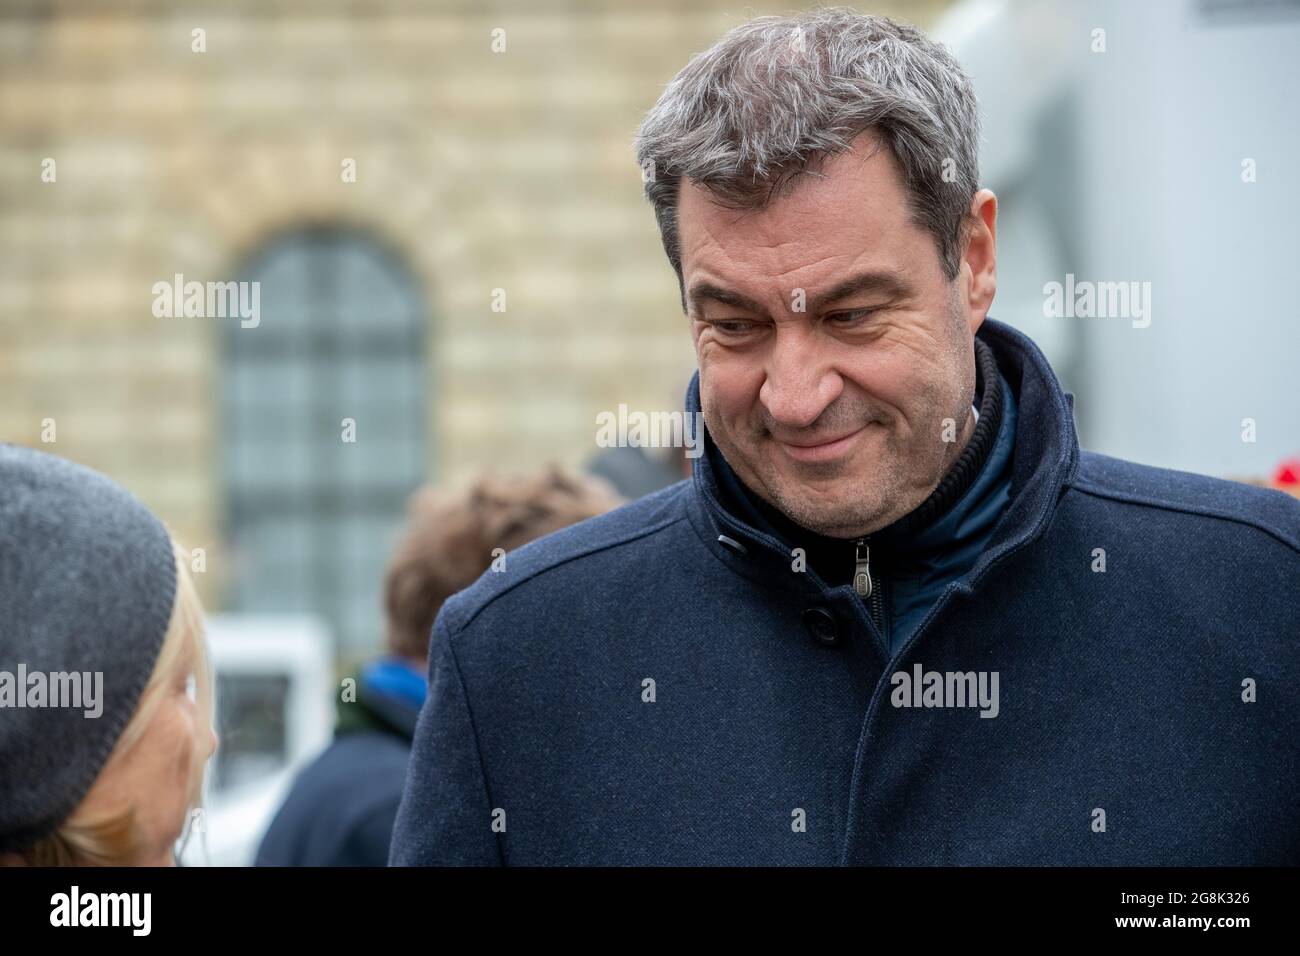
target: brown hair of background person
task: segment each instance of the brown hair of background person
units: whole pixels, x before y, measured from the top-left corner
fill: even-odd
[[[481,477],[466,489],[422,488],[413,495],[408,505],[408,524],[389,564],[384,591],[387,655],[369,663],[358,676],[356,701],[340,704],[335,741],[300,775],[267,832],[256,856],[256,865],[293,866],[383,866],[387,863],[392,827],[405,782],[410,746],[426,690],[426,656],[434,621],[446,600],[488,571],[496,557],[550,533],[609,510],[621,502],[605,482],[597,478],[574,475],[552,466],[539,473],[517,477]]]
[[[510,551],[534,539],[611,509],[620,501],[604,481],[568,473],[554,466],[541,473],[522,477],[482,477],[465,492],[426,486],[411,496],[408,527],[391,560],[385,584],[388,647],[391,653],[422,661],[426,658],[431,627],[441,606],[452,594],[469,586],[492,565],[494,548]]]

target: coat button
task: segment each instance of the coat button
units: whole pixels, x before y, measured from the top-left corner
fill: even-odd
[[[837,622],[834,616],[824,608],[816,607],[808,609],[803,612],[803,620],[811,635],[819,644],[828,645],[835,645],[839,639]]]

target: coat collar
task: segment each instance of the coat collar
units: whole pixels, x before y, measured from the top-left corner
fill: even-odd
[[[976,336],[992,349],[1001,373],[1015,395],[1018,410],[1009,502],[986,548],[959,586],[970,592],[993,563],[1043,534],[1062,495],[1072,482],[1078,465],[1078,442],[1074,424],[1072,396],[1063,391],[1045,356],[1027,336],[1000,322],[986,318]],[[725,506],[719,475],[710,460],[717,451],[699,414],[688,414],[687,422],[704,430],[705,452],[695,459],[688,507],[692,523],[710,549],[739,575],[767,583],[778,572],[812,599],[829,589],[814,573],[791,575],[791,546],[756,525],[752,519]],[[698,371],[687,389],[686,412],[700,412]]]

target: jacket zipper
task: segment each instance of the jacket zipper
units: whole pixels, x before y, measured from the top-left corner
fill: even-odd
[[[867,600],[872,621],[883,636],[884,633],[884,610],[883,593],[878,581],[873,581],[870,571],[870,557],[869,538],[865,537],[855,541],[855,572],[853,578],[854,591],[859,597]]]

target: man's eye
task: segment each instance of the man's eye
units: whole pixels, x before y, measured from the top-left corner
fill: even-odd
[[[872,310],[865,309],[837,313],[827,316],[828,322],[839,327],[851,327],[862,323],[872,314]]]
[[[734,336],[749,333],[754,327],[756,323],[740,320],[728,320],[724,321],[715,321],[711,323],[714,328],[724,335]]]

